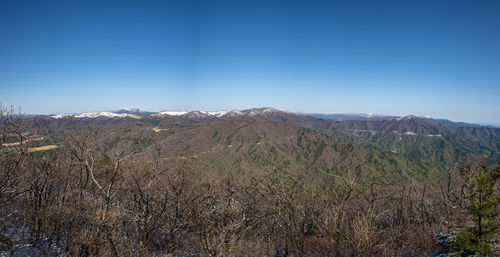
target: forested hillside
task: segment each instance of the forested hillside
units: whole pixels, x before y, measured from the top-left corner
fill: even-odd
[[[8,110],[2,110],[1,131],[0,224],[0,252],[8,256],[259,256],[422,256],[437,251],[459,251],[461,244],[435,245],[435,233],[456,233],[476,223],[474,212],[467,208],[473,200],[470,196],[475,189],[474,178],[487,175],[493,194],[498,194],[498,168],[482,167],[477,158],[465,165],[447,165],[449,160],[432,159],[439,146],[434,140],[447,140],[456,131],[448,128],[436,132],[433,126],[411,118],[409,122],[394,126],[353,121],[339,123],[307,116],[285,113],[289,118],[280,117],[282,112],[268,111],[218,117],[186,116],[103,117],[89,118],[24,118]],[[462,128],[463,134],[454,135],[473,153],[483,146],[474,143],[475,138],[496,138],[495,130]],[[389,150],[393,140],[406,141],[408,149],[418,149],[417,153]],[[439,154],[455,159],[467,161],[451,151]],[[490,222],[497,220],[498,210],[489,213]],[[380,131],[389,130],[384,136],[366,130]],[[491,241],[494,236],[483,234],[480,238]],[[339,127],[322,127],[317,124],[334,124]],[[498,201],[489,204],[497,207]],[[453,140],[451,146],[458,147]]]

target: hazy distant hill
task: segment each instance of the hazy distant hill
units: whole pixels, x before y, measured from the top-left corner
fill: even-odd
[[[348,113],[331,114],[313,113],[309,114],[310,115],[318,118],[336,120],[336,121],[353,120],[382,120],[392,118],[397,118],[397,116],[380,115],[368,114],[363,114],[361,113],[359,114],[353,113],[352,114]]]
[[[317,118],[310,116],[277,111],[272,115],[259,115],[258,117],[270,120],[293,123],[322,132],[337,140],[349,143],[372,146],[377,148],[394,152],[411,158],[426,159],[442,164],[450,164],[459,161],[465,161],[471,158],[481,158],[491,165],[496,164],[500,159],[500,129],[496,128],[449,121],[411,116],[392,118],[337,121]]]

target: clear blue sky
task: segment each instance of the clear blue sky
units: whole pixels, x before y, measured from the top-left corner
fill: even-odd
[[[156,111],[163,109],[214,110],[270,106],[283,110],[303,112],[355,112],[402,115],[410,114],[425,115],[461,121],[500,122],[500,1],[259,1],[38,1],[0,0],[0,101],[8,105],[20,106],[24,112],[41,114],[108,110],[123,107],[136,107]]]

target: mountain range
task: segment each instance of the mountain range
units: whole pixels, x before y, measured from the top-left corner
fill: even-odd
[[[293,113],[270,108],[255,108],[244,110],[209,112],[204,111],[178,112],[169,111],[151,112],[130,108],[113,111],[72,114],[40,115],[35,117],[45,128],[46,144],[62,144],[68,134],[89,126],[98,128],[106,134],[131,135],[153,135],[157,143],[166,149],[162,156],[171,160],[191,158],[207,169],[216,170],[232,169],[237,172],[264,172],[275,169],[310,172],[319,176],[335,176],[344,177],[348,173],[365,183],[376,181],[380,184],[394,184],[411,179],[422,181],[435,181],[450,168],[473,162],[480,162],[490,165],[496,165],[500,159],[500,128],[497,128],[410,115],[402,117],[359,114],[338,114],[332,115]]]
[[[166,111],[154,112],[142,110],[138,108],[123,108],[116,110],[95,112],[69,113],[46,115],[41,115],[33,114],[28,116],[32,117],[53,118],[57,119],[64,118],[95,118],[99,117],[116,118],[122,118],[127,117],[139,119],[150,116],[160,117],[169,116],[178,116],[190,118],[226,117],[233,117],[242,115],[255,116],[260,116],[273,113],[281,113],[294,114],[299,116],[304,115],[310,116],[323,119],[339,121],[362,120],[378,121],[385,120],[399,120],[401,119],[415,117],[433,122],[456,127],[471,126],[478,127],[482,126],[497,127],[495,123],[485,123],[483,125],[461,122],[456,122],[445,119],[437,119],[426,116],[417,116],[411,115],[405,116],[385,115],[358,113],[333,113],[329,114],[321,113],[295,113],[282,111],[269,107],[263,108],[253,108],[244,110],[218,111],[203,111],[199,110],[187,112],[188,111]]]

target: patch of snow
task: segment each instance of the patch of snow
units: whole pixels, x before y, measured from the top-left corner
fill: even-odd
[[[414,115],[408,115],[406,116],[402,116],[391,119],[394,120],[398,121],[402,120],[410,120],[418,117]]]
[[[236,110],[232,110],[234,111],[230,111],[223,115],[226,117],[233,117],[237,116],[244,115],[244,113],[240,111]]]
[[[418,135],[416,133],[409,131],[408,131],[403,134],[407,135]]]
[[[123,113],[121,113],[119,114],[111,112],[86,112],[84,113],[78,114],[73,116],[73,117],[78,118],[94,118],[102,116],[112,118],[120,117],[119,118],[129,117],[138,119],[141,117],[133,114]]]
[[[211,112],[205,112],[208,114],[213,116],[220,117],[226,114],[227,113],[229,112],[227,111],[213,111]]]
[[[183,115],[187,113],[186,111],[161,111],[155,114],[152,115],[155,116],[162,116],[166,115],[173,116],[178,116]]]
[[[119,114],[111,112],[83,112],[85,113],[73,114],[63,114],[53,115],[49,117],[57,119],[70,117],[79,118],[96,118],[102,116],[112,118],[120,117],[118,118],[129,117],[138,119],[141,117],[133,114],[123,113]]]
[[[182,116],[190,118],[222,117],[232,117],[245,115],[254,116],[270,113],[277,112],[278,110],[271,108],[257,108],[240,111],[241,110],[223,111],[193,111],[189,112],[185,111],[166,111],[166,110],[155,113],[144,111],[138,108],[122,108],[117,110],[100,112],[93,112],[75,113],[71,114],[67,113],[63,114],[55,114],[48,117],[57,119],[70,117],[79,118],[94,118],[103,116],[104,117],[114,118],[117,117],[130,117],[138,119],[145,116],[150,115],[154,117],[171,116]]]
[[[74,114],[69,114],[65,113],[67,114],[60,114],[48,116],[51,118],[58,119],[63,118],[70,117]]]
[[[182,115],[183,117],[192,118],[205,118],[210,116],[207,112],[201,111],[193,111]]]
[[[273,108],[266,108],[261,111],[263,113],[276,112],[277,110]]]
[[[246,110],[245,109],[242,113],[250,116],[254,116],[263,114],[276,112],[279,111],[273,108],[268,107],[266,108],[254,108]]]
[[[213,111],[209,112],[205,111],[194,111],[190,112],[182,111],[162,111],[155,114],[152,114],[152,116],[162,116],[166,115],[173,116],[182,116],[194,118],[198,118],[211,116],[220,117],[229,112],[225,111]]]

